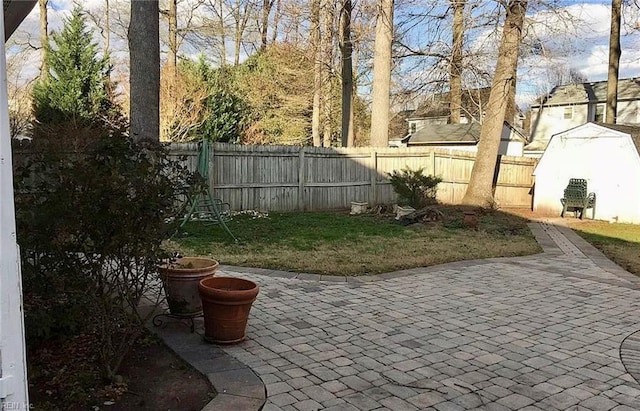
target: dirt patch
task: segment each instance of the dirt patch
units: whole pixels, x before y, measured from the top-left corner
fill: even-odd
[[[30,398],[36,410],[87,410],[85,409],[118,411],[133,410],[163,410],[182,411],[201,410],[215,395],[215,391],[204,376],[189,366],[173,353],[170,349],[153,337],[147,336],[136,345],[126,358],[120,371],[123,381],[115,383],[106,383],[101,377],[91,336],[82,335],[56,344],[44,345],[30,352],[29,357],[30,372],[29,378]]]

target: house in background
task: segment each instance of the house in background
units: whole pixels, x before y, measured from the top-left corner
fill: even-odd
[[[445,149],[477,152],[477,146],[480,138],[481,126],[478,122],[472,122],[464,124],[429,124],[425,125],[417,131],[407,136],[401,140],[394,142],[396,147],[431,147]],[[508,123],[504,122],[499,151],[499,155],[518,156],[522,156],[523,148],[527,141],[523,134]]]
[[[408,131],[408,135],[418,131],[426,125],[448,124],[450,112],[450,92],[435,94],[415,110],[407,115]],[[475,121],[481,123],[484,117],[490,93],[490,87],[485,88],[462,90],[461,113],[460,123],[465,124],[471,123]],[[506,119],[513,127],[522,127],[522,121],[524,117],[516,105],[514,97],[508,103]]]
[[[524,155],[532,157],[541,157],[552,136],[589,122],[605,122],[605,113],[607,81],[596,82],[573,84],[558,86],[553,89],[550,94],[531,106],[530,139],[531,143],[524,148]],[[618,88],[618,99],[616,123],[629,125],[640,124],[640,78],[619,79]]]
[[[596,193],[596,202],[595,219],[640,224],[640,125],[633,126],[587,123],[562,132],[552,136],[534,171],[535,180],[533,208],[535,212],[560,214],[562,208],[561,199],[570,178],[581,178],[587,180],[587,191]]]

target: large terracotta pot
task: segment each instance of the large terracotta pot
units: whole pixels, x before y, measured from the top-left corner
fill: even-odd
[[[159,270],[161,279],[162,279],[170,312],[173,315],[189,317],[198,315],[202,313],[202,303],[199,295],[198,288],[199,282],[203,279],[214,276],[219,264],[217,261],[208,258],[184,257],[177,260],[171,263],[160,266]]]
[[[256,283],[248,280],[230,277],[212,277],[201,280],[199,286],[200,297],[203,303],[205,334],[205,340],[216,343],[227,344],[243,341],[246,337],[246,326],[251,307],[259,292],[259,288]]]

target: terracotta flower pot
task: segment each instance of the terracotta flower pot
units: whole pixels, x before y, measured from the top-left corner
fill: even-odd
[[[205,332],[205,340],[216,343],[227,344],[243,341],[246,337],[246,326],[251,307],[259,292],[259,288],[256,283],[248,280],[230,277],[212,277],[201,280],[198,288],[203,305]]]
[[[177,260],[169,264],[165,264],[159,267],[160,276],[163,282],[165,292],[171,315],[190,317],[198,315],[202,313],[202,304],[197,287],[202,279],[214,276],[215,272],[220,264],[216,261],[208,258],[184,257]]]
[[[465,211],[464,214],[463,223],[469,228],[477,231],[478,229],[478,220],[479,220],[477,215],[476,212],[472,211]]]

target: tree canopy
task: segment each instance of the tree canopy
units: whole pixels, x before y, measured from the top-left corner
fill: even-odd
[[[49,72],[38,80],[33,88],[33,104],[35,120],[43,124],[56,124],[71,122],[86,125],[104,122],[106,118],[116,114],[117,110],[110,100],[111,85],[107,76],[111,69],[108,55],[99,56],[97,44],[92,41],[93,31],[88,28],[84,14],[80,7],[76,6],[69,17],[64,22],[64,26],[61,32],[52,34],[53,45],[43,45],[50,50],[46,55],[46,61]]]

